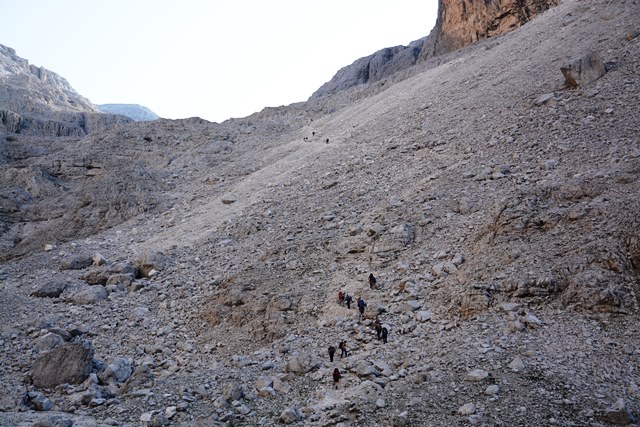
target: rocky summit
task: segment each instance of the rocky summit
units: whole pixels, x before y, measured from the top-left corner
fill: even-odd
[[[564,0],[514,29],[400,68],[376,81],[360,81],[299,103],[216,124],[199,119],[132,122],[94,112],[65,110],[63,114],[94,114],[104,126],[70,127],[78,132],[58,132],[59,127],[7,127],[6,113],[36,120],[4,103],[0,169],[0,426],[222,426],[226,425],[411,426],[592,426],[637,425],[640,421],[640,306],[640,152],[638,98],[640,91],[640,3],[636,0]],[[539,2],[465,1],[465,21],[482,22],[481,10],[503,4],[527,17]]]

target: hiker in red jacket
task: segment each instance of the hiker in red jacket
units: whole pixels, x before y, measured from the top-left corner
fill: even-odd
[[[333,372],[333,376],[334,384],[336,389],[338,388],[338,384],[341,377],[341,374],[338,368],[335,368]]]

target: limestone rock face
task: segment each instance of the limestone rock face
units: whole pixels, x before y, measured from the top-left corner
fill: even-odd
[[[559,0],[491,0],[487,1],[471,0],[439,0],[439,10],[436,25],[425,42],[419,58],[422,60],[461,48],[478,40],[504,34],[524,24],[540,13],[558,4]]]
[[[0,131],[40,136],[83,136],[94,131],[129,122],[126,117],[103,114],[87,99],[78,94],[64,78],[49,70],[29,64],[28,60],[19,57],[13,49],[0,44]]]
[[[549,8],[558,4],[560,0],[439,0],[439,9],[437,22],[428,37],[411,42],[408,46],[398,46],[382,49],[369,56],[361,58],[350,65],[339,70],[333,78],[322,86],[311,96],[311,100],[337,93],[362,84],[378,82],[421,61],[459,49],[478,40],[504,34],[522,25]]]
[[[352,64],[339,70],[333,78],[318,89],[310,98],[313,99],[336,93],[354,86],[370,82],[373,83],[381,80],[416,63],[423,46],[424,38],[411,42],[408,46],[398,46],[382,49],[371,55],[357,60]]]
[[[0,99],[7,108],[19,114],[29,113],[36,114],[59,112],[97,113],[99,112],[89,100],[80,96],[63,77],[47,69],[30,64],[28,60],[19,57],[13,49],[0,44],[0,82],[5,83],[0,85]]]

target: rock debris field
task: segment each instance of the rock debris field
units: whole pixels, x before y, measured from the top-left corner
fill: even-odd
[[[640,266],[640,4],[636,1],[566,0],[515,31],[416,66],[400,78],[218,124],[195,119],[124,124],[82,137],[52,138],[16,135],[6,142],[0,178],[6,188],[27,184],[33,199],[23,206],[16,191],[9,199],[23,219],[3,229],[0,284],[0,426],[215,426],[219,425],[418,426],[591,426],[632,425],[640,422],[640,335],[638,298]],[[367,302],[364,316],[337,301],[340,289]],[[345,340],[350,354],[330,362],[327,348]],[[373,323],[377,315],[390,333],[386,344],[377,339]],[[574,76],[577,88],[566,87],[563,66]],[[336,389],[331,375],[336,367],[343,374]],[[367,279],[371,272],[379,279],[372,290]]]

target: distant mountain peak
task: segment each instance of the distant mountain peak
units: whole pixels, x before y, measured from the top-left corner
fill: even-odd
[[[160,117],[148,108],[137,104],[102,104],[97,106],[98,110],[104,113],[121,115],[130,118],[135,121],[151,121],[159,119]]]

